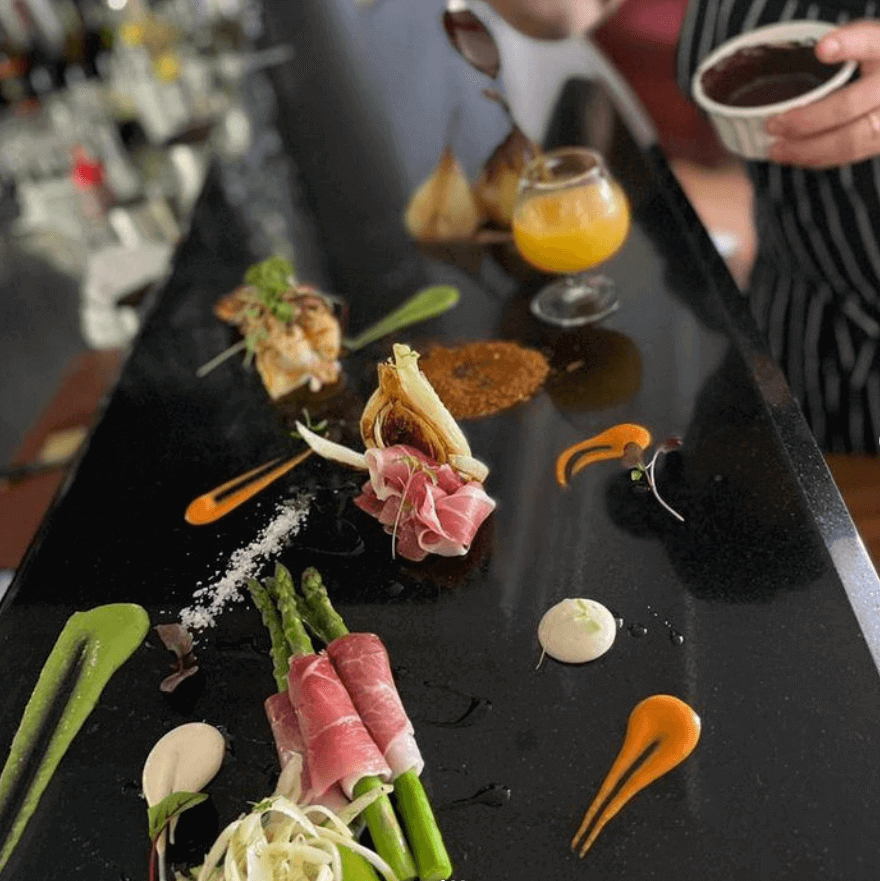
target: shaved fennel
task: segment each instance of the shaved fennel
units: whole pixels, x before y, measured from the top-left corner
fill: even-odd
[[[276,795],[256,805],[251,813],[244,815],[226,827],[210,850],[198,876],[198,881],[342,881],[342,866],[340,848],[344,847],[363,857],[388,881],[397,881],[393,871],[376,853],[356,841],[347,825],[374,799],[391,791],[391,786],[383,786],[354,801],[338,814],[321,805],[299,806],[285,796]]]
[[[364,455],[342,445],[322,437],[309,429],[298,420],[296,426],[297,431],[302,438],[311,448],[315,452],[324,458],[360,469],[366,469],[367,467]]]

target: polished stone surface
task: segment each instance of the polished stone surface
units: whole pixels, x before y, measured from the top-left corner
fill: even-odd
[[[155,623],[175,621],[200,587],[217,585],[273,520],[277,504],[304,489],[314,496],[306,522],[276,555],[295,572],[317,565],[350,629],[372,629],[384,639],[426,759],[426,778],[460,881],[521,878],[873,879],[878,865],[876,818],[880,812],[880,681],[866,636],[877,581],[827,471],[778,371],[761,346],[741,298],[658,153],[640,154],[619,124],[606,147],[634,205],[632,238],[606,269],[619,283],[622,308],[599,328],[564,334],[536,324],[527,307],[539,281],[503,252],[486,255],[476,270],[424,256],[399,226],[401,192],[391,189],[376,203],[381,165],[363,189],[332,190],[316,156],[297,147],[297,125],[344,141],[329,106],[325,115],[286,114],[288,156],[307,205],[320,282],[348,300],[353,332],[426,283],[453,283],[463,294],[458,308],[399,337],[423,350],[431,342],[498,337],[544,350],[554,369],[543,391],[518,408],[463,424],[476,455],[492,466],[486,489],[499,503],[467,557],[412,563],[392,558],[390,538],[351,504],[362,478],[314,457],[259,498],[211,527],[188,527],[182,511],[197,494],[298,445],[287,430],[302,406],[335,419],[349,436],[391,339],[347,359],[345,387],[337,395],[271,405],[256,376],[233,358],[201,380],[195,370],[236,338],[210,314],[213,301],[237,283],[253,255],[246,213],[231,206],[220,171],[213,173],[176,263],[76,472],[1,607],[0,659],[7,670],[0,743],[5,750],[43,661],[71,612],[109,601],[141,602]],[[207,790],[212,799],[181,822],[174,859],[196,861],[217,830],[271,790],[278,767],[261,703],[273,690],[267,639],[256,610],[241,601],[198,635],[199,674],[172,698],[158,691],[172,659],[153,633],[116,676],[59,769],[8,868],[9,878],[145,878],[148,848],[139,772],[154,741],[177,724],[201,719],[221,727],[230,742],[227,761]],[[611,822],[582,863],[567,845],[619,748],[631,708],[654,693],[671,693],[690,703],[702,719],[702,739],[691,759],[643,792]],[[552,476],[556,455],[567,446],[622,421],[642,423],[659,439],[679,434],[685,443],[658,470],[663,495],[686,519],[679,524],[613,462],[593,464],[562,491]],[[567,596],[588,596],[606,603],[623,622],[611,652],[587,666],[538,663],[537,623],[547,607]],[[253,564],[269,573],[274,556]],[[864,601],[854,612],[847,590]],[[352,215],[338,227],[343,202]],[[282,89],[282,109],[296,98]]]

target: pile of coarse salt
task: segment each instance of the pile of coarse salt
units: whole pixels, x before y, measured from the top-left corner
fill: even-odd
[[[202,630],[213,626],[218,615],[231,604],[244,599],[246,585],[249,579],[256,577],[266,560],[279,551],[290,536],[296,535],[307,517],[312,499],[309,493],[300,493],[277,504],[273,518],[251,543],[233,553],[226,571],[219,579],[196,589],[193,595],[193,604],[181,610],[180,623],[188,630]]]

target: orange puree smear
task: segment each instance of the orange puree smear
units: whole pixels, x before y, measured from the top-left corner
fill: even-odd
[[[579,856],[583,857],[604,827],[625,805],[638,792],[685,760],[695,748],[700,736],[701,725],[699,717],[692,708],[678,698],[668,695],[654,695],[640,702],[631,712],[623,746],[590,807],[571,843],[572,848],[580,847]]]
[[[185,510],[185,520],[192,525],[205,525],[216,521],[244,503],[306,459],[312,453],[311,449],[307,449],[296,456],[281,463],[267,472],[265,464],[237,477],[194,499]]]
[[[616,425],[593,437],[578,443],[568,448],[559,455],[556,464],[556,479],[560,486],[567,487],[568,481],[566,473],[570,462],[577,456],[571,470],[572,477],[588,465],[598,461],[617,458],[622,458],[629,444],[635,444],[645,450],[651,443],[651,433],[645,428],[636,424],[625,423]]]

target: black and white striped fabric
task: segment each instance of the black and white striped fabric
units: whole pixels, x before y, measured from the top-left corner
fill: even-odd
[[[880,173],[880,157],[859,164],[820,171],[749,162],[749,171],[754,185],[758,256],[748,289],[754,315],[767,338],[771,352],[783,368],[820,445],[827,451],[878,452],[880,443]],[[680,36],[677,73],[680,85],[688,94],[691,76],[700,60],[725,39],[762,25],[796,19],[820,20],[841,24],[860,18],[878,18],[880,6],[876,0],[691,0]]]

